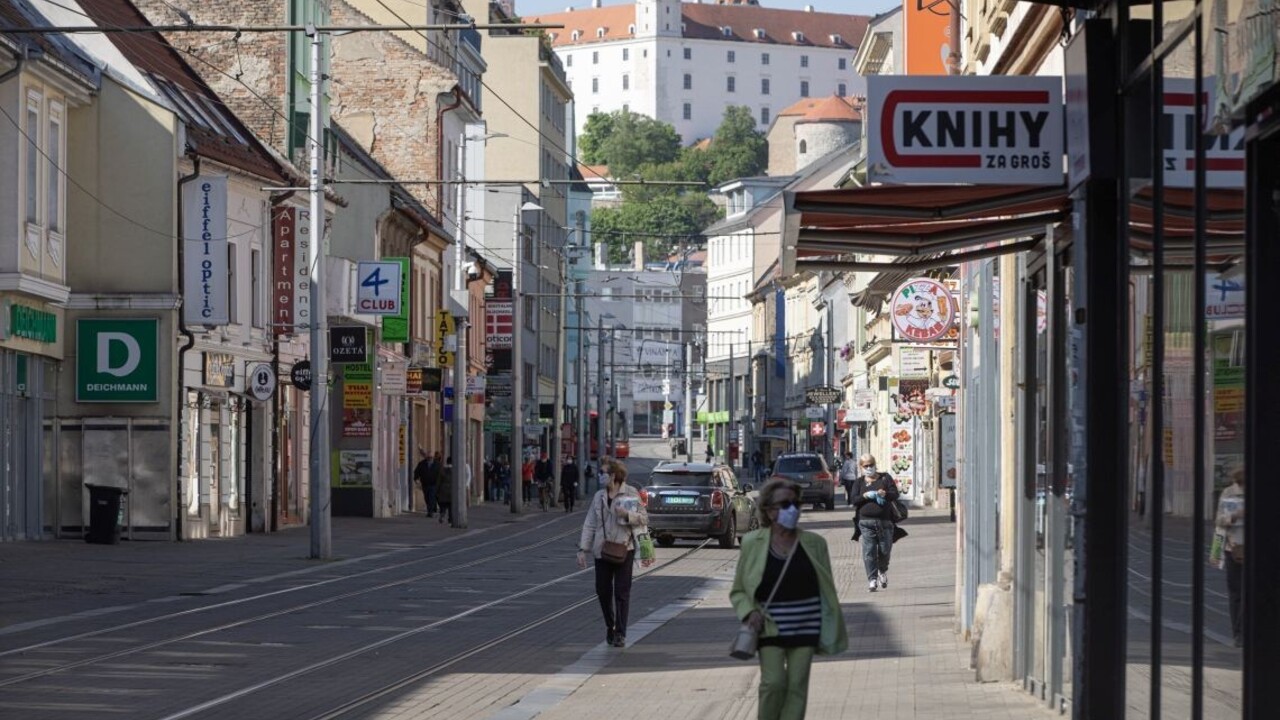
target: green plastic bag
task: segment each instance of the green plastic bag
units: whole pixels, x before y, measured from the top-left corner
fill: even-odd
[[[655,558],[655,552],[653,540],[648,533],[643,533],[637,536],[637,543],[639,550],[639,558],[642,560],[650,560]]]

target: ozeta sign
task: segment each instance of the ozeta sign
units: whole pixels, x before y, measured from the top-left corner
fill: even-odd
[[[157,358],[159,321],[155,319],[87,319],[77,321],[76,401],[84,403],[158,403],[158,385]]]

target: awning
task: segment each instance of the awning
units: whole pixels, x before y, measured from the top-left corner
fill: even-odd
[[[879,186],[807,192],[783,192],[787,210],[783,249],[783,276],[799,271],[852,270],[914,272],[1031,248],[1047,228],[1068,219],[1071,205],[1065,186],[935,186],[912,185],[906,186]],[[894,262],[860,262],[851,255],[894,256]]]

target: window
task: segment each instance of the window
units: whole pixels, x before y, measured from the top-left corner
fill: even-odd
[[[760,123],[765,126],[769,125],[770,121],[770,111],[768,107],[763,107],[760,111]]]
[[[599,89],[599,78],[592,78],[592,93],[598,93]]]
[[[629,90],[629,75],[625,74],[622,77],[622,90]]]
[[[599,51],[592,51],[592,64],[594,65],[599,63]]]
[[[47,207],[46,214],[47,226],[51,233],[62,233],[62,185],[63,176],[61,171],[62,155],[62,127],[61,104],[51,103],[48,124],[48,134],[46,140],[46,153],[48,157],[46,184],[47,189],[46,200]]]
[[[235,243],[228,243],[227,266],[228,312],[228,319],[231,324],[237,324],[239,319],[238,312],[238,296],[236,279],[238,274],[237,270],[238,248]]]
[[[33,94],[28,97],[25,129],[27,144],[25,168],[25,195],[26,221],[31,224],[40,225],[39,208],[39,167],[40,163],[39,138],[41,133],[40,110],[40,95]]]
[[[683,75],[683,89],[689,90],[692,89],[692,75],[687,73]]]
[[[761,95],[770,95],[770,80],[767,78],[761,78]]]
[[[596,34],[596,38],[605,38],[605,28],[602,27],[597,29]]]
[[[736,60],[736,52],[730,49],[727,53],[727,63],[734,63]]]
[[[810,94],[809,89],[809,81],[801,81],[800,86],[800,95],[803,97],[809,97]]]
[[[832,34],[830,38],[833,45],[842,45],[844,41],[841,35],[837,34]],[[844,61],[842,58],[841,63],[841,69],[845,68],[844,67]]]
[[[842,57],[838,59],[838,69],[842,71],[847,70],[847,59]]]
[[[687,47],[683,49],[683,58],[686,60],[691,60],[691,55],[692,53],[691,48]]]
[[[262,252],[254,248],[251,252],[251,323],[254,328],[263,328],[263,298],[261,278],[261,262]]]
[[[566,54],[565,63],[566,67],[573,67],[573,54]]]
[[[735,92],[735,82],[736,80],[734,76],[727,76],[726,81],[727,84],[726,87],[727,92],[731,93]]]
[[[769,53],[762,53],[761,58],[761,65],[770,65],[770,57]]]
[[[571,39],[573,42],[577,42],[581,35],[580,31],[574,30],[571,34]]]
[[[807,142],[803,139],[799,141],[799,154],[803,155],[807,153]]]
[[[628,34],[631,35],[635,35],[636,27],[634,24],[630,24],[629,26],[628,24]]]
[[[847,97],[847,85],[844,83],[839,83],[837,87],[837,95],[843,97]]]
[[[526,329],[534,329],[536,308],[535,303],[535,298],[525,296],[523,308],[523,322]]]
[[[622,57],[623,61],[629,61],[629,48],[622,48]]]
[[[807,68],[809,65],[809,55],[801,55],[800,60],[800,66],[803,68]]]
[[[732,37],[733,33],[732,28],[728,26],[723,26],[725,27],[721,27],[721,32],[724,37]]]
[[[687,120],[691,120],[692,112],[691,104],[687,102],[683,104],[683,119]]]

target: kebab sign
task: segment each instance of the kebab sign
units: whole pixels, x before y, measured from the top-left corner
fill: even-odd
[[[955,320],[957,310],[953,296],[942,282],[931,278],[916,278],[907,281],[897,288],[891,299],[890,316],[895,329],[906,342],[934,342],[945,336]]]
[[[1001,184],[1062,185],[1064,169],[1062,78],[1010,76],[893,76],[875,75],[868,77],[868,174],[870,180],[889,183]]]

